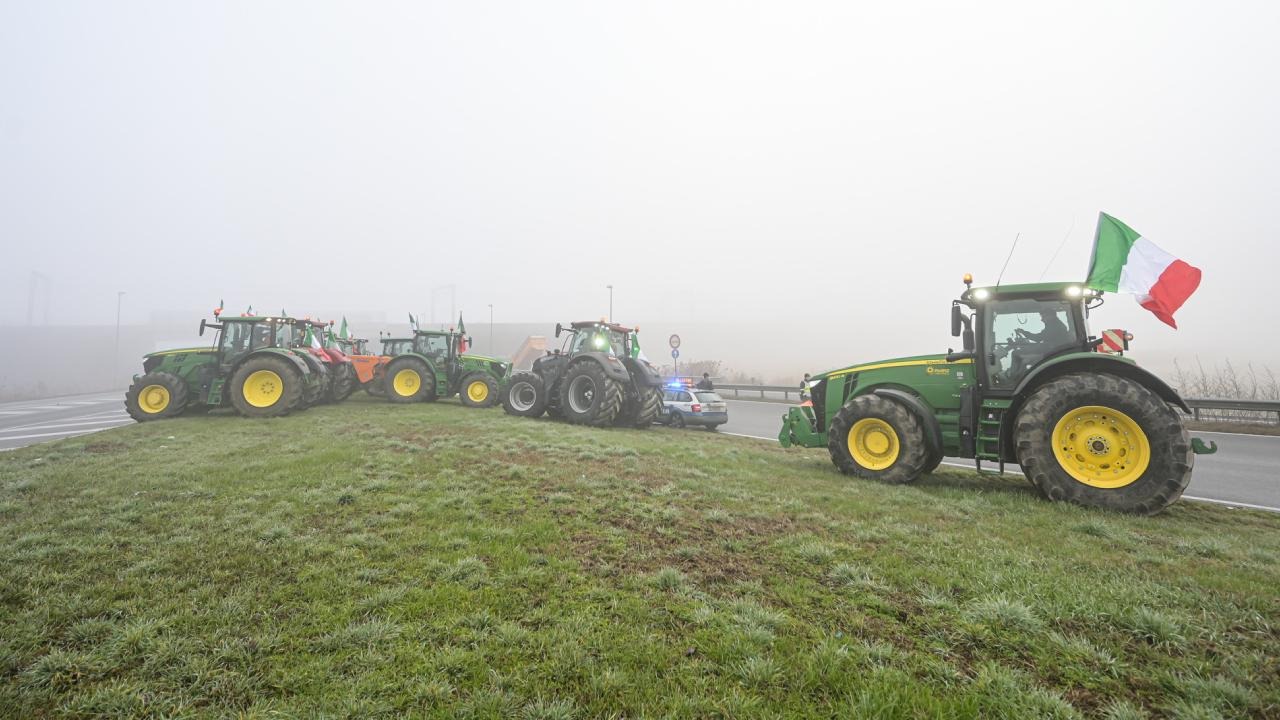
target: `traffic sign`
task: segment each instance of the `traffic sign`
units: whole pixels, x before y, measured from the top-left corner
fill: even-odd
[[[673,349],[680,348],[681,340],[678,334],[672,334],[669,339],[669,344]]]
[[[671,355],[673,359],[678,359],[680,355],[680,353],[678,349],[673,347],[672,352],[671,350]]]

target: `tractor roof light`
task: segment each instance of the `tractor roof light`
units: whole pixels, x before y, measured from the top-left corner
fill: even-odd
[[[990,292],[985,288],[980,288],[972,292],[975,300],[981,301],[986,300],[990,297]]]
[[[1065,292],[1067,296],[1073,298],[1077,298],[1081,297],[1082,293],[1082,289],[1078,286],[1073,285],[1067,287]]]

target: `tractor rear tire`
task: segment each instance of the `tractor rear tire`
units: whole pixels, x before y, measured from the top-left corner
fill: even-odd
[[[1110,374],[1069,374],[1050,381],[1033,392],[1018,413],[1013,435],[1018,461],[1027,477],[1049,499],[1117,511],[1148,515],[1159,512],[1177,500],[1189,484],[1195,459],[1187,431],[1179,415],[1158,395],[1137,382]]]
[[[639,429],[647,429],[656,421],[662,406],[662,393],[658,388],[646,387],[641,387],[636,394],[628,393],[624,400],[622,408],[615,420],[614,424],[619,427],[631,427]]]
[[[435,376],[426,363],[419,358],[408,356],[396,358],[388,364],[384,382],[387,400],[397,403],[406,403],[435,400]]]
[[[623,388],[621,384],[606,375],[602,366],[594,360],[583,360],[570,366],[561,382],[560,408],[568,422],[596,427],[604,427],[612,424],[621,409],[623,397]]]
[[[227,388],[233,405],[240,414],[247,417],[273,417],[282,415],[299,406],[306,381],[296,367],[285,358],[264,355],[249,358],[234,372]]]
[[[557,420],[564,420],[564,415],[561,409],[561,395],[560,391],[561,385],[554,385],[553,387],[547,388],[545,409],[546,415],[550,418]]]
[[[189,391],[186,382],[171,373],[157,371],[142,375],[127,390],[125,398],[125,408],[130,417],[139,422],[175,417],[183,412],[189,399]]]
[[[937,450],[930,453],[922,470],[922,474],[933,474],[941,464],[944,456],[941,450]]]
[[[921,420],[905,406],[888,398],[868,393],[854,398],[842,406],[831,421],[828,434],[828,448],[833,462],[842,473],[892,484],[904,484],[916,480],[927,466],[927,448]]]
[[[541,376],[528,372],[518,372],[510,379],[505,390],[502,395],[503,408],[506,413],[515,416],[535,418],[541,416],[546,408],[548,399],[548,395]]]
[[[301,392],[299,403],[290,409],[307,409],[321,403],[325,398],[328,388],[329,380],[327,370],[324,365],[310,355],[302,357],[302,361],[306,364],[309,370],[308,376],[303,379],[304,383]]]
[[[499,384],[492,376],[482,372],[477,372],[464,377],[459,393],[459,398],[462,405],[473,408],[488,408],[500,401]]]
[[[341,363],[336,367],[333,381],[332,402],[341,402],[348,398],[354,390],[358,382],[354,367],[349,363]]]

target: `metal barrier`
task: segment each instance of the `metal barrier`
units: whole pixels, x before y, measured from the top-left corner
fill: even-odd
[[[1197,421],[1201,420],[1201,411],[1230,411],[1258,413],[1264,421],[1280,424],[1280,401],[1263,400],[1199,399],[1193,398],[1185,398],[1186,403],[1192,409],[1192,417]],[[781,394],[784,401],[794,395],[799,399],[799,386],[790,386],[723,384],[716,383],[716,392],[732,392],[734,398],[740,398],[742,393],[756,394],[763,399],[767,398],[766,393]],[[1233,417],[1226,420],[1238,422],[1249,418]],[[1274,413],[1274,419],[1266,416]]]

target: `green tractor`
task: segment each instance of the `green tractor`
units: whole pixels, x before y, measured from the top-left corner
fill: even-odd
[[[789,410],[778,438],[782,446],[827,447],[834,464],[843,473],[890,483],[906,483],[935,470],[945,456],[973,459],[980,473],[984,463],[1019,463],[1027,477],[1048,499],[1147,515],[1161,511],[1180,497],[1190,480],[1195,455],[1217,451],[1190,437],[1177,410],[1190,411],[1173,388],[1123,354],[1132,335],[1111,329],[1094,338],[1087,329],[1088,314],[1103,303],[1102,293],[1073,283],[1047,283],[973,288],[967,274],[965,292],[952,304],[952,336],[962,337],[962,351],[868,362],[827,372],[813,378],[809,402]]]
[[[563,418],[573,423],[599,427],[610,425],[646,429],[658,418],[662,404],[661,378],[656,369],[639,354],[637,330],[602,321],[574,322],[567,328],[558,323],[555,332],[557,338],[567,332],[563,347],[535,360],[531,371],[516,373],[504,389],[503,404],[507,414],[526,417],[537,417],[545,413],[554,418]]]
[[[381,390],[390,401],[398,403],[425,401],[429,402],[457,395],[464,407],[489,408],[499,401],[499,389],[510,371],[510,364],[494,358],[464,354],[469,338],[458,332],[416,330],[411,341],[399,338],[384,338],[383,354],[391,357],[382,376]]]
[[[174,417],[187,410],[232,406],[242,415],[250,417],[271,417],[307,407],[306,398],[323,392],[324,380],[305,359],[292,349],[293,321],[287,318],[245,316],[221,319],[212,323],[201,320],[200,335],[209,327],[218,331],[214,346],[168,350],[144,356],[143,375],[136,375],[124,398],[128,415],[140,422]]]

